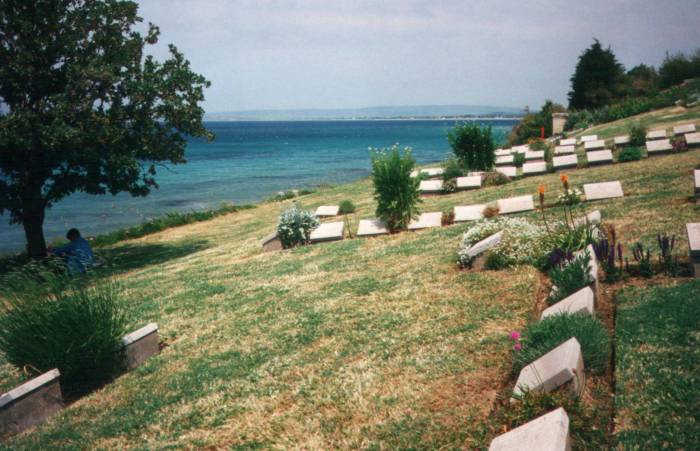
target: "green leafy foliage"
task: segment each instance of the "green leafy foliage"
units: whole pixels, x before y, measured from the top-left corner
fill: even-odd
[[[376,216],[387,224],[389,230],[394,231],[405,229],[411,220],[419,214],[418,205],[421,201],[418,187],[420,182],[418,178],[410,177],[415,164],[410,147],[400,151],[396,144],[392,148],[376,150],[372,155],[372,179],[374,187],[374,198],[377,203]]]
[[[455,155],[463,167],[469,170],[480,171],[492,170],[495,160],[495,156],[494,152],[495,148],[491,126],[483,127],[473,123],[464,123],[458,125],[453,129],[448,132],[448,140]]]
[[[524,367],[572,337],[576,338],[580,345],[586,371],[602,373],[608,365],[610,352],[610,337],[605,327],[600,320],[589,314],[579,313],[577,314],[564,314],[548,316],[539,321],[528,324],[522,333],[521,344],[521,349],[513,351],[513,370],[516,374]]]
[[[110,283],[89,284],[87,280],[69,280],[48,271],[33,273],[26,268],[6,276],[5,285],[14,287],[3,292],[8,308],[0,317],[0,348],[7,361],[19,368],[30,369],[34,376],[57,367],[61,374],[61,385],[64,392],[70,395],[84,393],[102,384],[121,371],[121,339],[127,331],[127,311],[116,286]],[[21,289],[17,281],[22,281]]]
[[[514,166],[518,167],[522,167],[525,162],[525,154],[521,153],[517,153],[514,155],[513,162]]]
[[[624,162],[641,160],[642,156],[642,152],[640,148],[635,146],[629,146],[621,149],[618,154],[618,162]]]
[[[630,141],[630,145],[638,147],[644,146],[646,142],[646,138],[647,130],[641,123],[639,123],[632,126],[629,131]]]
[[[667,88],[671,86],[677,85],[688,79],[700,77],[700,48],[693,55],[687,56],[682,53],[671,55],[667,54],[659,70],[660,84],[662,88]]]
[[[585,250],[569,262],[566,262],[552,268],[549,272],[549,276],[556,288],[548,298],[548,303],[551,305],[566,297],[593,282],[590,272],[590,254],[588,250]]]
[[[339,214],[350,214],[355,212],[356,211],[356,207],[352,201],[347,199],[343,200],[339,203]]]
[[[571,78],[571,90],[569,94],[569,108],[575,110],[589,108],[597,108],[609,104],[624,93],[624,68],[617,60],[611,49],[603,49],[597,38],[592,45],[581,54],[574,73]]]
[[[279,218],[277,229],[277,234],[284,248],[288,248],[308,244],[310,239],[310,235],[313,230],[318,227],[320,223],[318,219],[312,212],[301,209],[297,203],[295,203],[283,211]]]
[[[538,112],[530,113],[524,116],[522,119],[512,130],[508,140],[511,145],[525,144],[532,140],[540,141],[541,129],[544,128],[545,132],[545,136],[552,136],[552,114],[556,112],[563,112],[566,110],[562,105],[554,103],[550,100],[547,100]]]
[[[465,172],[460,162],[457,158],[453,157],[448,157],[445,161],[443,165],[444,170],[442,176],[443,183],[463,176]]]

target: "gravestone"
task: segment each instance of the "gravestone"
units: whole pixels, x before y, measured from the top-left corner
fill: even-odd
[[[586,157],[589,165],[597,165],[613,163],[613,159],[612,150],[607,150],[591,151],[586,153]]]
[[[467,251],[467,256],[471,259],[494,247],[499,244],[502,239],[503,232],[500,231],[476,243],[470,247]]]
[[[666,138],[666,130],[651,130],[653,131],[649,131],[646,135],[647,140],[651,140],[662,139]]]
[[[4,439],[37,425],[43,422],[63,408],[63,399],[60,387],[60,373],[58,369],[53,369],[36,377],[0,396],[0,437]]]
[[[526,145],[513,146],[512,148],[512,152],[515,153],[525,153],[530,150],[530,148],[528,144],[524,144]]]
[[[587,135],[581,137],[581,142],[584,143],[598,140],[598,136],[596,135]]]
[[[422,213],[417,220],[411,221],[408,227],[409,230],[416,230],[428,228],[441,227],[442,225],[442,212],[429,212],[427,213]]]
[[[516,382],[511,400],[515,400],[527,390],[546,392],[550,392],[567,383],[571,382],[571,389],[576,394],[580,394],[585,383],[584,364],[580,345],[576,338],[572,337],[522,369]]]
[[[280,250],[283,248],[282,243],[276,232],[274,232],[262,239],[261,242],[262,250],[265,252]]]
[[[513,164],[514,162],[514,156],[512,155],[503,155],[505,156],[500,156],[496,157],[495,161],[495,165],[498,166]]]
[[[489,451],[571,451],[571,441],[569,431],[569,419],[564,409],[560,407],[554,410],[497,437],[492,441],[489,447]]]
[[[315,215],[319,217],[328,217],[337,216],[339,212],[339,205],[323,205],[316,208]]]
[[[497,149],[494,151],[494,155],[497,156],[504,156],[512,154],[510,149]]]
[[[547,166],[546,162],[533,162],[529,163],[524,163],[522,167],[523,175],[526,176],[533,175],[542,174],[547,172]]]
[[[574,168],[578,166],[578,160],[577,155],[573,154],[568,155],[553,156],[553,166],[555,170],[560,170],[570,168]]]
[[[697,132],[693,133],[689,133],[684,135],[685,140],[688,146],[696,146],[700,145],[700,132]]]
[[[310,233],[310,243],[316,243],[333,241],[342,240],[344,235],[344,221],[338,221],[336,222],[322,223]]]
[[[389,230],[384,222],[378,219],[364,219],[359,222],[357,233],[357,237],[368,237],[389,234]]]
[[[672,145],[669,139],[658,139],[651,141],[646,141],[646,146],[647,152],[649,156],[669,153],[673,151]]]
[[[456,180],[458,189],[476,189],[481,187],[482,179],[481,175],[474,175],[476,176],[458,177]]]
[[[569,115],[568,113],[552,113],[552,133],[554,136],[563,134],[566,121]]]
[[[577,142],[576,138],[568,138],[566,139],[562,139],[559,141],[559,145],[562,146],[574,146],[578,143]]]
[[[575,146],[571,145],[568,145],[564,146],[560,145],[555,147],[554,153],[555,155],[559,155],[570,154],[575,153]]]
[[[694,190],[695,196],[696,198],[700,196],[700,170],[695,169],[697,170],[694,170]]]
[[[526,161],[531,160],[544,160],[545,156],[545,150],[537,151],[530,150],[524,153],[525,157],[524,157]]]
[[[454,206],[454,222],[462,222],[478,220],[483,218],[483,212],[486,207],[486,204],[476,204],[478,205],[460,206]]]
[[[603,140],[596,140],[592,141],[588,141],[584,143],[584,147],[586,151],[597,150],[606,148],[605,147],[605,141]]]
[[[495,168],[495,171],[501,173],[510,178],[515,178],[517,175],[517,168],[514,166],[501,166]]]
[[[126,335],[122,339],[122,343],[125,352],[124,357],[124,364],[127,369],[131,370],[137,367],[150,357],[159,353],[159,344],[158,327],[156,323],[150,323],[145,326],[137,330]]]
[[[421,170],[421,173],[426,174],[430,177],[439,177],[444,173],[444,169],[439,167],[437,168],[426,168]]]
[[[525,196],[520,196],[503,199],[499,199],[497,202],[498,209],[500,214],[505,214],[521,212],[534,210],[534,203],[532,195],[523,195]]]
[[[422,180],[419,185],[419,191],[422,193],[441,193],[443,190],[443,180]]]
[[[700,223],[687,223],[686,228],[688,238],[689,252],[691,264],[693,268],[693,273],[695,278],[700,278]]]
[[[483,171],[469,171],[467,174],[467,176],[471,177],[476,176],[484,177],[482,176],[487,172]]]
[[[622,197],[624,196],[621,184],[619,181],[612,181],[610,182],[595,183],[589,184],[584,184],[584,193],[586,197],[586,201],[591,201],[605,199]]]
[[[551,316],[561,314],[587,313],[593,316],[594,308],[595,293],[588,285],[544,310],[541,316],[541,319]]]
[[[614,143],[616,146],[620,146],[630,144],[631,140],[629,135],[622,135],[620,136],[616,136],[614,139]]]
[[[674,126],[673,131],[674,135],[681,135],[689,133],[693,133],[697,130],[696,129],[695,125],[691,123],[692,124],[686,124]]]

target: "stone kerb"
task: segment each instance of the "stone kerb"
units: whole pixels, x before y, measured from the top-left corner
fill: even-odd
[[[53,369],[27,382],[0,396],[0,437],[4,439],[37,425],[43,422],[63,408],[63,399],[60,387],[60,373],[58,369]]]
[[[127,370],[131,370],[137,367],[150,357],[159,353],[159,344],[158,327],[156,323],[150,323],[145,326],[137,330],[126,335],[122,339],[122,343],[124,350],[124,363]]]

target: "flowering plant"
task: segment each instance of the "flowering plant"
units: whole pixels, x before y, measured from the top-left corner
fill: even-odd
[[[582,192],[575,188],[569,188],[559,195],[557,199],[558,204],[566,206],[571,206],[579,204],[581,201]]]
[[[284,248],[288,248],[309,243],[311,231],[318,227],[320,223],[318,219],[313,213],[303,210],[295,203],[290,207],[283,211],[279,218],[277,229],[277,233]]]

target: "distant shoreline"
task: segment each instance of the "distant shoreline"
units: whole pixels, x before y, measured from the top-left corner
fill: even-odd
[[[455,116],[433,117],[370,117],[348,118],[315,118],[283,119],[266,119],[244,118],[213,118],[205,116],[204,122],[326,122],[381,121],[456,121],[464,120],[473,121],[479,120],[498,121],[520,121],[523,116],[499,116],[495,117],[487,116]]]

